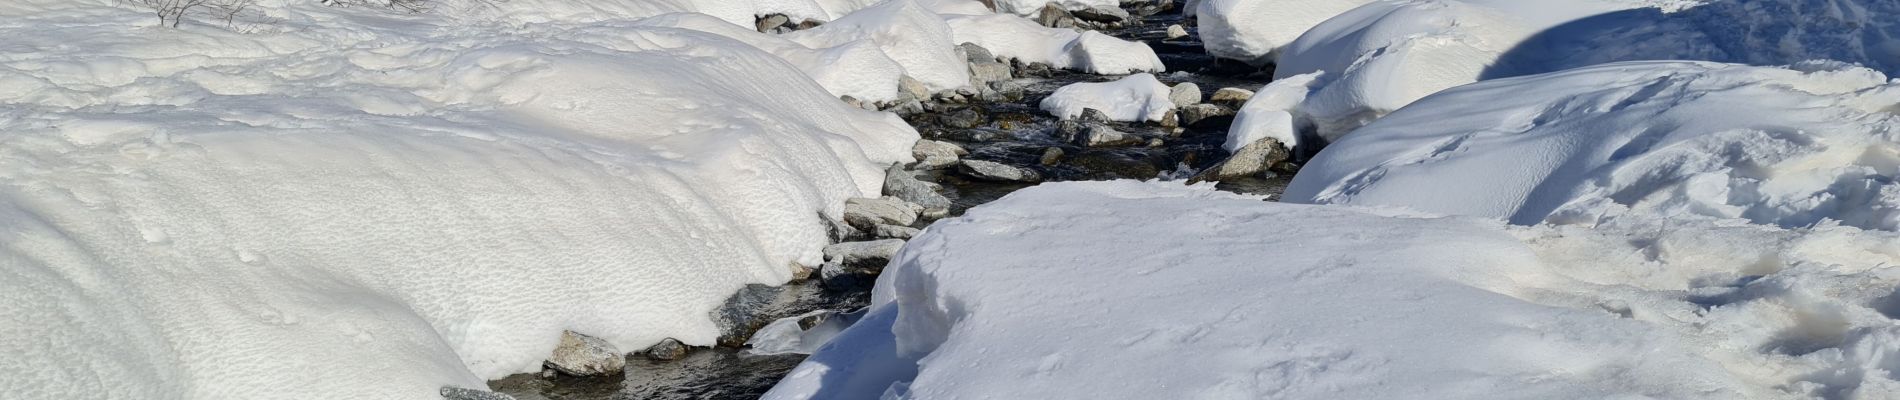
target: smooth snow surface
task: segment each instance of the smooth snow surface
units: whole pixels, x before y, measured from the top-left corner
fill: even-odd
[[[707,314],[744,283],[784,283],[791,263],[818,264],[827,236],[820,215],[838,216],[845,199],[879,193],[884,166],[906,160],[917,133],[893,115],[850,108],[805,75],[810,63],[790,62],[753,45],[769,41],[625,22],[501,25],[470,24],[450,18],[266,1],[230,29],[193,20],[180,29],[159,28],[151,14],[109,2],[34,1],[0,5],[0,139],[0,289],[0,386],[9,398],[242,399],[437,399],[440,385],[482,388],[486,379],[538,369],[565,328],[603,338],[622,349],[639,349],[668,337],[706,346],[718,333]]]
[[[1900,73],[1900,2],[1885,0],[1802,1],[1798,0],[1720,0],[1701,5],[1685,0],[1577,0],[1528,2],[1516,0],[1379,1],[1345,12],[1313,27],[1281,50],[1274,75],[1279,78],[1325,71],[1330,82],[1317,88],[1295,111],[1310,119],[1315,136],[1332,141],[1376,118],[1440,90],[1482,80],[1548,72],[1618,61],[1655,60],[1702,60],[1780,66],[1819,58],[1857,63],[1891,74]]]
[[[989,50],[1000,58],[1015,59],[1025,63],[1045,63],[1057,68],[1100,74],[1123,74],[1137,72],[1165,72],[1165,66],[1153,50],[1144,43],[1127,41],[1097,32],[1044,27],[1030,20],[1010,15],[990,14],[980,15],[944,16],[954,33],[956,43],[974,43]]]
[[[1900,152],[1894,144],[1900,137],[1900,84],[1870,69],[1814,64],[1795,69],[1684,62],[1634,62],[1610,64],[1543,75],[1489,81],[1445,91],[1408,106],[1336,142],[1303,167],[1284,196],[1287,201],[1340,204],[1404,206],[1428,212],[1496,217],[1527,225],[1545,221],[1589,224],[1632,212],[1680,217],[1736,218],[1791,228],[1835,223],[1877,230],[1900,230]]]
[[[883,273],[870,315],[805,361],[767,399],[1193,398],[1536,399],[1666,398],[1677,399],[1891,398],[1900,388],[1893,378],[1900,327],[1892,317],[1900,249],[1893,234],[1846,227],[1794,230],[1759,225],[1631,219],[1596,227],[1513,227],[1489,219],[1416,217],[1387,211],[1263,202],[1260,198],[1162,182],[1045,183],[937,224],[909,244]]]
[[[1201,40],[1206,51],[1213,56],[1241,61],[1255,65],[1263,65],[1273,62],[1280,48],[1292,42],[1309,29],[1334,16],[1376,0],[1192,0],[1186,3],[1196,19]]]
[[[1112,121],[1158,121],[1176,107],[1169,98],[1170,87],[1160,81],[1152,74],[1143,73],[1131,75],[1109,82],[1083,82],[1066,85],[1056,90],[1040,102],[1040,108],[1061,119],[1073,119],[1081,115],[1085,109],[1093,108],[1102,112]]]
[[[932,90],[953,89],[970,85],[970,74],[965,60],[956,53],[951,31],[940,16],[913,0],[887,0],[815,28],[789,33],[781,36],[814,48],[844,46],[856,41],[867,40],[875,44],[888,56],[904,69],[904,73],[924,83]]]

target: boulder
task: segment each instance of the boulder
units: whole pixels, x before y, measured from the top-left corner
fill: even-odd
[[[917,80],[906,75],[899,78],[899,90],[900,98],[905,95],[909,95],[909,99],[916,100],[927,100],[931,98],[931,92],[927,85]]]
[[[1186,126],[1194,124],[1210,118],[1234,116],[1236,111],[1220,105],[1204,103],[1183,107],[1179,109],[1180,125]]]
[[[1096,124],[1087,124],[1085,129],[1076,142],[1077,145],[1088,147],[1104,147],[1137,145],[1147,141],[1139,136],[1117,130],[1105,124]]]
[[[1034,171],[994,162],[966,159],[961,161],[958,171],[971,178],[980,180],[1004,182],[1013,182],[1036,183],[1042,180],[1040,174]]]
[[[684,357],[687,353],[688,349],[684,344],[677,340],[672,338],[668,338],[642,351],[645,356],[653,360],[666,361],[677,360]]]
[[[918,229],[904,226],[880,224],[871,231],[872,237],[879,239],[910,239],[922,231]]]
[[[1166,31],[1166,39],[1178,39],[1187,37],[1189,34],[1184,26],[1177,24],[1168,27]]]
[[[936,185],[916,179],[910,171],[904,170],[900,165],[894,165],[887,169],[882,193],[922,207],[921,217],[928,219],[936,219],[946,216],[952,204],[948,198],[939,193]],[[957,159],[951,158],[948,164],[955,164]]]
[[[1077,121],[1085,124],[1094,123],[1106,123],[1111,121],[1109,117],[1102,111],[1092,108],[1084,108],[1082,112],[1074,119]]]
[[[1251,98],[1255,93],[1249,90],[1229,87],[1217,90],[1209,97],[1209,102],[1223,105],[1234,108],[1238,108]]]
[[[777,319],[800,314],[811,300],[805,297],[816,292],[798,290],[799,285],[770,286],[759,284],[748,284],[728,298],[722,306],[709,314],[720,332],[716,343],[720,346],[732,348],[742,347],[759,329]]]
[[[1053,2],[1044,6],[1039,12],[1036,21],[1042,26],[1054,28],[1075,28],[1075,19],[1069,11]]]
[[[1202,94],[1198,85],[1192,82],[1183,82],[1171,87],[1168,99],[1177,107],[1185,107],[1201,103]]]
[[[1223,161],[1191,177],[1187,182],[1219,181],[1238,178],[1260,176],[1289,159],[1290,155],[1286,148],[1277,140],[1272,138],[1262,138],[1245,146]]]
[[[623,353],[604,340],[570,331],[564,331],[558,346],[550,357],[544,362],[546,366],[562,373],[578,376],[594,376],[620,373],[624,369],[626,360]]]
[[[974,63],[997,62],[996,56],[989,50],[974,43],[969,42],[965,42],[957,46],[964,52],[967,62]]]
[[[984,62],[974,62],[970,64],[971,80],[976,83],[986,84],[990,82],[1009,80],[1013,78],[1011,67],[1007,64],[994,61],[988,61]]]
[[[994,90],[1010,101],[1021,101],[1025,96],[1027,89],[1024,84],[1010,80],[999,81],[991,82],[990,85]]]
[[[939,123],[949,127],[964,129],[974,128],[983,125],[987,122],[985,116],[979,111],[969,108],[965,108],[938,116]]]
[[[853,198],[846,201],[843,218],[846,223],[859,230],[868,232],[874,230],[878,224],[904,225],[910,225],[916,222],[917,218],[923,207],[909,203],[894,197],[884,197],[882,198]]]
[[[1131,17],[1127,11],[1115,6],[1100,5],[1073,11],[1072,13],[1073,18],[1085,21],[1104,24],[1114,24],[1129,20]]]
[[[912,150],[913,156],[920,159],[928,157],[938,156],[952,158],[958,158],[969,153],[967,150],[960,146],[952,143],[925,139],[926,140],[920,140],[914,145]]]

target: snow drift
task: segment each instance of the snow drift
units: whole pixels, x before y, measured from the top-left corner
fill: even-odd
[[[1403,206],[1429,212],[1496,217],[1527,225],[1545,221],[1588,224],[1632,212],[1680,217],[1742,218],[1756,223],[1790,227],[1838,224],[1889,231],[1900,229],[1900,152],[1894,144],[1900,137],[1900,84],[1873,70],[1829,64],[1805,64],[1793,69],[1687,62],[1636,62],[1611,64],[1542,75],[1489,81],[1448,90],[1424,99],[1359,130],[1327,148],[1301,170],[1286,193],[1287,201],[1341,204]]]
[[[1120,181],[1048,184],[1023,190],[934,226],[907,246],[880,279],[871,314],[825,346],[768,394],[766,399],[956,398],[1297,398],[1518,399],[1665,398],[1677,399],[1878,398],[1896,393],[1890,348],[1900,343],[1890,299],[1900,277],[1881,267],[1900,260],[1893,234],[1837,227],[1808,231],[1761,226],[1632,219],[1599,227],[1514,227],[1474,218],[1430,218],[1334,206],[1290,205],[1178,184]]]
[[[1160,81],[1152,74],[1143,73],[1131,75],[1109,82],[1085,82],[1069,84],[1057,89],[1039,103],[1039,107],[1060,119],[1073,119],[1081,115],[1085,109],[1095,109],[1104,113],[1107,118],[1114,121],[1160,121],[1176,107],[1169,98],[1170,87]]]
[[[1582,0],[1559,2],[1529,2],[1505,0],[1446,0],[1410,2],[1375,2],[1341,14],[1315,26],[1280,51],[1276,79],[1324,71],[1327,79],[1306,89],[1310,93],[1296,106],[1269,110],[1300,116],[1311,135],[1331,142],[1370,121],[1439,90],[1482,80],[1556,71],[1618,61],[1655,60],[1699,60],[1782,66],[1816,58],[1863,64],[1890,74],[1900,72],[1900,21],[1900,3],[1881,1],[1722,0],[1703,3],[1680,0]]]
[[[1165,72],[1165,66],[1152,48],[1143,43],[1127,41],[1097,32],[1044,27],[1030,20],[1010,15],[990,14],[986,15],[944,15],[945,19],[954,32],[956,43],[973,43],[990,50],[1000,58],[1015,59],[1025,63],[1046,63],[1053,67],[1099,74],[1124,74],[1136,72]]]
[[[437,398],[440,385],[483,387],[485,379],[538,369],[564,329],[590,334],[632,351],[668,337],[708,345],[718,333],[707,314],[744,283],[784,283],[790,263],[816,264],[827,238],[819,218],[840,213],[844,199],[879,192],[883,166],[906,160],[917,134],[895,116],[847,107],[787,60],[718,34],[611,22],[592,24],[469,25],[436,16],[385,15],[369,10],[266,4],[244,18],[269,18],[248,33],[189,23],[182,29],[154,28],[151,15],[109,3],[32,2],[3,5],[0,32],[0,162],[0,309],[0,389],[23,398]]]
[[[1334,16],[1376,0],[1200,0],[1189,2],[1204,47],[1210,55],[1260,65],[1273,63],[1281,47],[1293,41],[1309,29]]]

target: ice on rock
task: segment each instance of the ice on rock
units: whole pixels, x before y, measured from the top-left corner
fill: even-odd
[[[1047,184],[1019,191],[934,226],[907,245],[878,280],[871,311],[858,324],[839,334],[766,395],[766,399],[871,398],[898,387],[914,398],[1524,398],[1777,399],[1831,393],[1844,398],[1886,398],[1894,394],[1887,349],[1900,344],[1890,304],[1900,276],[1893,273],[1895,233],[1839,226],[1792,230],[1760,225],[1631,217],[1597,226],[1510,226],[1477,217],[1422,217],[1404,211],[1274,203],[1199,186],[1154,182],[1114,181]]]
[[[1172,89],[1158,80],[1154,75],[1144,73],[1131,75],[1112,82],[1086,82],[1069,84],[1058,89],[1040,102],[1040,108],[1062,119],[1074,119],[1080,117],[1085,109],[1100,110],[1107,119],[1115,121],[1159,121],[1176,106],[1170,98]]]

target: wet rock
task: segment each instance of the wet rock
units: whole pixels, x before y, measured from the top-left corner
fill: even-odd
[[[1174,128],[1180,126],[1180,118],[1177,111],[1172,109],[1166,111],[1160,121],[1157,122],[1159,126],[1166,128]]]
[[[1256,176],[1260,176],[1289,159],[1289,152],[1278,140],[1271,138],[1261,138],[1237,151],[1227,159],[1197,174],[1189,179],[1189,183],[1208,181],[1217,181]]]
[[[446,400],[516,400],[516,398],[506,394],[484,390],[445,386],[439,390],[439,394]]]
[[[966,149],[958,145],[951,143],[925,139],[927,140],[920,140],[914,145],[912,150],[913,156],[917,158],[938,157],[958,158],[969,153]]]
[[[1182,126],[1192,125],[1211,118],[1222,117],[1230,117],[1235,115],[1235,110],[1220,105],[1203,103],[1180,108],[1179,111]]]
[[[1011,61],[1015,76],[1022,77],[1049,77],[1053,75],[1053,67],[1048,64],[1037,62],[1025,63],[1017,59],[1012,59]]]
[[[646,357],[653,360],[666,361],[677,360],[683,358],[688,352],[689,348],[677,340],[672,338],[668,338],[642,351]]]
[[[920,114],[926,111],[923,103],[917,99],[906,99],[901,102],[895,104],[885,109],[901,116],[907,116]]]
[[[763,33],[773,33],[775,29],[782,27],[790,23],[790,18],[782,14],[773,14],[760,17],[755,21],[757,31]]]
[[[1234,108],[1238,108],[1253,96],[1254,92],[1249,90],[1229,87],[1217,90],[1209,98],[1209,102],[1223,105]]]
[[[879,239],[910,239],[922,231],[918,229],[904,226],[880,224],[871,231],[872,237]]]
[[[1166,39],[1178,39],[1187,37],[1189,34],[1184,26],[1176,24],[1168,27],[1166,31]]]
[[[958,171],[969,177],[980,180],[1007,182],[1015,182],[1036,183],[1042,180],[1040,174],[1034,171],[994,162],[977,160],[971,160],[965,159],[959,166]]]
[[[1074,11],[1071,13],[1073,18],[1085,21],[1104,24],[1114,24],[1129,20],[1131,17],[1127,11],[1116,6],[1100,5]]]
[[[1159,175],[1160,169],[1150,162],[1107,151],[1089,151],[1068,158],[1064,161],[1066,165],[1080,169],[1086,172],[1086,177],[1090,179],[1153,179]]]
[[[923,207],[903,201],[895,197],[884,197],[882,198],[853,198],[846,201],[843,218],[845,222],[853,227],[866,232],[873,231],[879,224],[904,225],[910,225],[915,223]]]
[[[558,346],[543,365],[566,374],[578,376],[593,376],[620,373],[625,367],[625,355],[605,340],[565,330]]]
[[[1040,10],[1036,19],[1039,24],[1046,27],[1059,28],[1071,28],[1075,27],[1075,19],[1069,11],[1054,3],[1050,3]]]
[[[1010,101],[1021,101],[1025,96],[1027,89],[1024,84],[1009,80],[990,82],[991,87]]]
[[[967,62],[974,63],[996,62],[997,60],[993,53],[987,49],[971,42],[965,42],[957,46],[964,52]]]
[[[1046,166],[1056,166],[1061,162],[1065,152],[1061,148],[1055,147],[1050,147],[1045,149],[1039,160],[1041,165]]]
[[[899,88],[900,96],[904,95],[908,95],[909,99],[920,100],[925,100],[930,99],[931,93],[928,87],[922,82],[908,76],[900,76],[899,81]]]
[[[814,271],[813,268],[794,263],[789,266],[789,268],[792,272],[791,279],[792,282],[797,282],[809,279]]]
[[[869,288],[875,281],[876,277],[902,247],[906,241],[898,239],[886,239],[873,241],[840,243],[825,247],[823,251],[828,262],[820,270],[821,279],[826,288],[837,290]]]
[[[1075,144],[1087,147],[1105,147],[1134,145],[1146,142],[1143,138],[1132,134],[1119,131],[1105,124],[1095,123],[1085,124],[1085,130]]]
[[[758,284],[748,284],[728,298],[720,308],[709,314],[721,332],[716,344],[723,347],[737,348],[743,346],[757,330],[777,319],[802,313],[801,305],[810,301],[801,297],[801,293],[812,293],[791,290],[792,286],[770,286]]]
[[[883,191],[886,196],[891,196],[922,207],[919,217],[932,220],[946,216],[953,203],[948,198],[939,193],[937,185],[916,179],[912,173],[903,169],[899,166],[894,165],[886,171]],[[950,164],[956,164],[955,159],[951,159]]]
[[[986,119],[982,113],[969,107],[946,114],[940,115],[938,117],[940,123],[946,126],[957,128],[966,129],[982,126],[986,123]]]
[[[1176,107],[1185,107],[1201,103],[1202,93],[1198,85],[1192,82],[1182,82],[1170,88],[1169,99]]]
[[[798,321],[798,325],[801,330],[809,331],[828,320],[832,317],[837,315],[838,311],[828,310],[821,310],[802,317]]]
[[[970,71],[973,82],[982,83],[986,84],[990,82],[1008,80],[1013,78],[1011,68],[1008,64],[992,61],[985,62],[975,62],[970,64]]]

